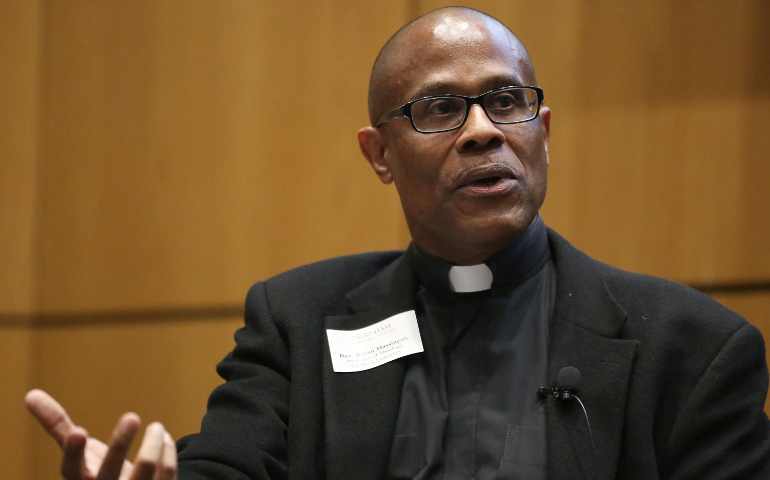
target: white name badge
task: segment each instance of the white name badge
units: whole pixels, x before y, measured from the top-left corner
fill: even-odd
[[[326,330],[331,354],[333,370],[337,372],[355,372],[371,369],[402,357],[424,351],[414,309],[393,316],[369,326],[356,330]]]

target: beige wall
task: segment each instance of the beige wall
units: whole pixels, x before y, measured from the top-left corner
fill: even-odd
[[[51,312],[239,304],[252,281],[308,262],[344,253],[386,248],[404,244],[397,197],[391,189],[377,188],[356,143],[355,131],[366,122],[366,86],[371,60],[381,44],[406,15],[392,4],[377,6],[351,0],[347,2],[54,2],[48,12],[49,59],[44,82],[47,91],[41,177],[40,276],[40,309]],[[358,24],[372,24],[370,28],[349,28]],[[300,103],[304,118],[297,118]]]
[[[25,314],[30,312],[35,302],[35,284],[34,271],[36,208],[38,153],[39,58],[41,37],[38,4],[31,2],[0,2],[0,106],[0,174],[0,269],[3,273],[0,277],[0,314]]]
[[[0,353],[4,368],[0,400],[12,410],[0,429],[0,458],[13,479],[53,477],[56,446],[31,424],[20,403],[23,392],[32,385],[50,389],[92,433],[105,436],[120,411],[134,409],[147,419],[162,419],[177,437],[198,428],[208,392],[219,382],[212,367],[229,349],[248,285],[291,267],[336,255],[405,246],[409,239],[394,189],[379,184],[358,151],[354,132],[367,121],[365,100],[369,68],[380,46],[404,22],[445,2],[406,0],[383,2],[339,1],[216,1],[110,2],[29,1],[0,3],[0,205]],[[548,224],[595,257],[621,267],[712,289],[715,297],[770,333],[770,297],[766,291],[727,293],[730,286],[770,283],[770,259],[766,239],[770,234],[770,140],[757,132],[770,131],[769,5],[761,1],[650,2],[489,0],[463,3],[486,11],[513,27],[529,49],[553,114],[549,195],[542,213]],[[295,104],[308,114],[298,119]]]
[[[0,462],[8,478],[28,479],[31,456],[31,423],[20,401],[32,384],[31,380],[33,331],[29,327],[30,315],[34,310],[36,299],[35,253],[36,249],[38,146],[39,69],[41,44],[40,9],[37,1],[23,2],[0,2],[0,211],[0,315],[0,405],[4,406],[5,415],[0,425]]]

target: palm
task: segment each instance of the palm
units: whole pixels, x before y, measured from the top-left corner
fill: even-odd
[[[104,443],[90,436],[86,443],[85,451],[84,478],[88,480],[95,480],[102,465],[108,450],[108,446]],[[120,475],[120,480],[127,480],[130,476],[133,466],[128,460],[124,460]]]

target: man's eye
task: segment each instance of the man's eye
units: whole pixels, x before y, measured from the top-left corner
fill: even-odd
[[[437,116],[448,115],[457,112],[457,107],[454,103],[447,99],[435,99],[428,104],[425,109],[426,115]]]
[[[524,103],[513,94],[511,93],[504,93],[494,97],[490,103],[489,107],[495,109],[504,110],[520,106]]]

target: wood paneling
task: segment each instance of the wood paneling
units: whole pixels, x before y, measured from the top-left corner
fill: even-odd
[[[0,395],[0,403],[3,407],[3,419],[0,423],[0,461],[2,465],[4,478],[23,480],[37,478],[29,475],[29,467],[32,463],[31,442],[32,432],[36,430],[34,423],[24,407],[23,398],[30,385],[29,380],[32,356],[32,331],[25,327],[8,327],[0,326]]]
[[[21,2],[0,2],[0,113],[0,201],[0,288],[0,314],[19,314],[32,312],[35,295],[34,270],[36,167],[37,143],[38,72],[40,56],[40,8],[37,1]]]
[[[294,266],[340,254],[403,247],[405,227],[394,189],[380,186],[357,148],[356,129],[367,123],[366,96],[369,69],[380,46],[404,20],[404,3],[326,2],[51,2],[45,12],[49,51],[45,80],[41,246],[41,308],[47,312],[239,303],[250,283]]]
[[[403,247],[409,239],[394,187],[381,186],[358,151],[355,130],[367,123],[366,94],[369,70],[379,47],[408,19],[445,3],[431,0],[279,2],[174,0],[159,2],[7,2],[0,5],[0,66],[0,94],[0,236],[0,318],[25,318],[40,312],[65,320],[36,329],[0,328],[0,359],[5,364],[1,404],[12,406],[0,436],[0,460],[12,478],[55,478],[59,459],[56,445],[24,415],[21,398],[28,385],[49,389],[92,434],[104,438],[121,412],[134,409],[147,420],[161,419],[176,437],[197,430],[209,392],[219,381],[212,368],[232,346],[232,333],[241,319],[172,319],[173,312],[211,306],[238,307],[250,283],[300,264],[346,253]],[[549,197],[543,211],[546,221],[591,255],[620,267],[698,284],[770,280],[770,161],[770,62],[770,4],[761,1],[647,2],[482,0],[464,3],[498,17],[519,34],[532,55],[553,116]],[[716,296],[769,334],[769,294]],[[73,325],[66,316],[76,313],[98,316],[110,311],[130,313],[117,323]],[[171,314],[149,321],[127,317],[144,309]]]
[[[244,321],[238,317],[229,319],[206,319],[160,322],[52,327],[39,329],[36,333],[35,350],[35,364],[38,371],[35,387],[42,388],[55,396],[68,411],[73,421],[85,427],[91,435],[101,439],[108,439],[116,420],[125,411],[136,411],[146,424],[154,420],[161,421],[176,439],[199,430],[208,395],[221,381],[213,368],[234,346],[233,333]],[[55,478],[60,459],[58,446],[39,428],[35,428],[32,439],[34,447],[34,468],[32,478]],[[14,403],[21,407],[21,395]]]
[[[30,386],[31,350],[32,332],[24,325],[35,306],[35,244],[38,122],[40,45],[41,41],[40,8],[39,2],[30,0],[23,2],[0,2],[0,211],[0,366],[0,403],[3,407],[3,418],[0,424],[0,460],[4,478],[30,479],[32,421],[23,405],[23,396]],[[22,324],[14,328],[13,323]]]
[[[770,339],[770,292],[754,292],[752,293],[712,294],[711,296],[724,305],[740,314],[761,330],[766,342]],[[765,410],[770,416],[770,394],[768,394],[768,399],[765,404]],[[770,363],[770,351],[766,351],[768,363]]]
[[[520,36],[532,55],[546,99],[553,110],[549,191],[543,211],[546,222],[594,257],[620,267],[697,285],[770,279],[770,171],[770,140],[763,133],[770,125],[770,83],[760,80],[767,73],[770,50],[766,25],[770,17],[770,4],[761,1],[647,2],[584,1],[580,2],[543,1],[535,5],[524,1],[492,0],[461,3],[495,15]],[[427,11],[447,3],[423,0],[420,11]]]

